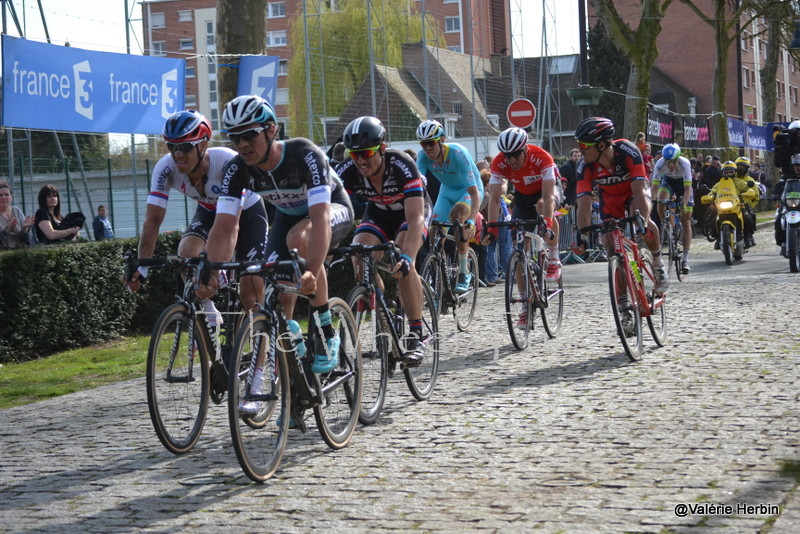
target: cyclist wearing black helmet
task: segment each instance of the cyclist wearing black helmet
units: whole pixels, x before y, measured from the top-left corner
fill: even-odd
[[[650,218],[651,204],[647,176],[641,151],[627,139],[614,139],[615,129],[612,120],[600,117],[591,117],[581,121],[576,129],[575,136],[583,157],[576,170],[577,178],[578,228],[583,228],[591,225],[592,189],[597,186],[602,218],[623,218],[628,208],[632,211],[638,210],[647,223],[647,230],[643,236],[644,242],[652,253],[656,279],[654,290],[664,294],[668,287],[668,274],[661,257],[658,228]],[[576,242],[579,248],[586,248],[579,231]],[[613,249],[612,245],[604,235],[607,250]]]
[[[431,212],[431,207],[424,180],[411,157],[402,151],[388,148],[385,142],[386,130],[379,119],[369,116],[357,118],[348,124],[344,131],[343,141],[351,156],[336,168],[348,192],[357,194],[368,203],[360,224],[356,229],[353,242],[368,245],[385,243],[393,239],[402,250],[401,261],[395,265],[394,277],[399,279],[399,293],[408,318],[410,336],[406,343],[405,362],[409,366],[419,365],[423,359],[422,334],[422,292],[420,279],[414,265],[414,260],[426,235]],[[360,266],[354,257],[354,268],[359,279]]]
[[[212,126],[205,116],[192,109],[175,113],[168,118],[162,132],[163,138],[170,153],[162,157],[153,168],[150,191],[148,196],[146,212],[138,248],[138,258],[147,259],[152,257],[160,227],[166,215],[170,191],[173,189],[198,202],[194,216],[183,235],[178,247],[178,255],[182,257],[196,257],[205,249],[209,234],[215,219],[223,175],[223,168],[237,153],[226,147],[208,147],[208,142],[212,137]],[[262,200],[256,195],[248,191],[243,198],[242,224],[239,233],[233,235],[237,253],[241,257],[264,259],[268,232],[267,215]],[[251,307],[259,302],[263,293],[263,281],[254,277],[246,277],[252,280],[240,284],[241,299]],[[141,266],[138,272],[133,274],[131,282],[122,282],[135,291],[140,288],[142,280],[147,274],[147,268]],[[221,318],[210,299],[206,299],[204,305],[210,324],[215,325]]]
[[[337,366],[340,340],[333,329],[328,304],[328,286],[323,262],[330,247],[336,245],[353,227],[353,211],[350,201],[337,175],[331,168],[323,151],[306,138],[277,139],[279,131],[274,110],[266,100],[256,95],[242,95],[225,104],[222,119],[224,130],[239,154],[226,165],[218,206],[218,215],[209,236],[208,249],[209,262],[227,261],[232,251],[231,236],[239,222],[241,196],[250,190],[263,197],[276,208],[267,246],[267,261],[290,259],[289,251],[294,248],[307,262],[307,270],[299,281],[302,294],[316,294],[310,303],[319,319],[325,339],[314,347],[315,360],[312,369],[315,373],[328,373]],[[287,318],[293,318],[296,295],[283,293],[279,296]],[[261,374],[258,368],[250,392],[260,392]],[[204,287],[196,293],[214,293],[216,282],[212,275],[209,287]],[[248,404],[239,408],[245,413],[259,408]],[[277,275],[288,282],[290,277]]]

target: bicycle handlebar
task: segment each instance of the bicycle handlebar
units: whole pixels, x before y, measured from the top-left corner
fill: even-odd
[[[133,252],[128,252],[124,254],[124,279],[130,282],[134,272],[140,267],[151,267],[158,268],[170,266],[174,267],[191,266],[200,264],[200,258],[183,258],[176,255],[169,255],[164,258],[154,258],[138,259]]]
[[[619,228],[623,225],[630,222],[637,222],[639,233],[644,234],[646,227],[644,219],[638,210],[632,216],[621,218],[613,218],[607,219],[598,224],[587,226],[577,230],[581,233],[585,233],[596,230],[600,230],[607,232]]]

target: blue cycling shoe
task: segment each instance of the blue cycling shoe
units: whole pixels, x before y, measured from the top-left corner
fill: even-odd
[[[315,343],[315,359],[311,369],[315,373],[327,373],[332,371],[336,368],[338,361],[338,352],[340,344],[340,339],[338,335],[335,336],[326,340],[327,348],[326,352],[319,342]]]
[[[466,293],[470,289],[472,278],[472,274],[463,273],[459,273],[457,279],[457,283],[454,289],[455,293],[460,294]]]

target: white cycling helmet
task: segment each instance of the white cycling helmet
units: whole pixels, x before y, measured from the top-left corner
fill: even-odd
[[[223,112],[222,121],[222,127],[225,132],[245,126],[253,124],[263,124],[276,121],[275,113],[271,105],[264,99],[257,95],[243,95],[235,98],[226,104]]]
[[[445,135],[445,131],[441,123],[435,120],[425,120],[416,128],[416,136],[419,141],[428,141],[433,140]]]
[[[791,156],[791,164],[794,165],[800,165],[800,153],[798,153]]]
[[[498,137],[497,142],[497,146],[500,152],[505,153],[510,153],[515,152],[525,147],[528,143],[528,134],[523,129],[516,127],[505,129]]]

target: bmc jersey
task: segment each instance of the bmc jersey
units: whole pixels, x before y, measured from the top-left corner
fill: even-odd
[[[359,171],[354,160],[347,161],[339,165],[336,170],[344,184],[346,190],[350,193],[356,193],[378,208],[390,211],[399,211],[404,210],[404,198],[421,197],[426,197],[424,181],[412,159],[406,153],[393,149],[387,149],[384,154],[385,169],[380,193],[374,189],[369,179],[363,176]]]
[[[657,187],[664,179],[674,183],[681,181],[684,186],[692,184],[692,178],[691,165],[688,159],[680,156],[674,170],[670,170],[665,159],[661,157],[656,163],[652,175],[652,184]]]
[[[524,163],[520,169],[515,171],[507,162],[502,152],[494,157],[490,165],[491,175],[490,184],[502,184],[504,178],[513,184],[516,191],[525,196],[530,196],[541,193],[542,181],[555,181],[557,170],[552,156],[545,150],[530,143],[527,147],[527,155]]]
[[[441,165],[431,159],[425,154],[424,150],[420,150],[417,157],[417,166],[420,172],[424,177],[430,171],[444,187],[452,191],[465,191],[472,186],[477,186],[479,193],[479,198],[483,198],[483,184],[480,178],[480,173],[469,151],[464,147],[456,143],[447,143],[442,145],[444,152],[444,159]]]
[[[279,211],[288,215],[308,216],[310,206],[322,203],[330,203],[333,192],[344,192],[340,180],[329,164],[325,155],[315,144],[304,138],[293,138],[284,141],[281,159],[276,168],[268,171],[246,165],[238,155],[229,161],[224,171],[218,209],[220,213],[237,215],[242,191],[251,190],[276,207]]]
[[[583,196],[592,192],[593,185],[598,186],[600,192],[607,192],[612,195],[629,195],[631,191],[631,183],[638,179],[646,179],[646,173],[641,152],[634,144],[625,139],[620,139],[613,142],[614,154],[612,164],[610,169],[598,163],[587,164],[584,159],[580,160],[576,168],[577,182],[577,196]]]
[[[147,203],[167,209],[170,189],[175,189],[189,198],[196,200],[199,205],[210,211],[216,211],[218,200],[222,192],[222,172],[225,165],[236,156],[236,152],[228,148],[220,147],[208,148],[209,166],[203,178],[205,194],[201,194],[192,184],[189,176],[179,173],[171,155],[165,155],[158,161],[153,170]],[[244,196],[243,208],[246,209],[259,202],[259,197],[248,190]]]

